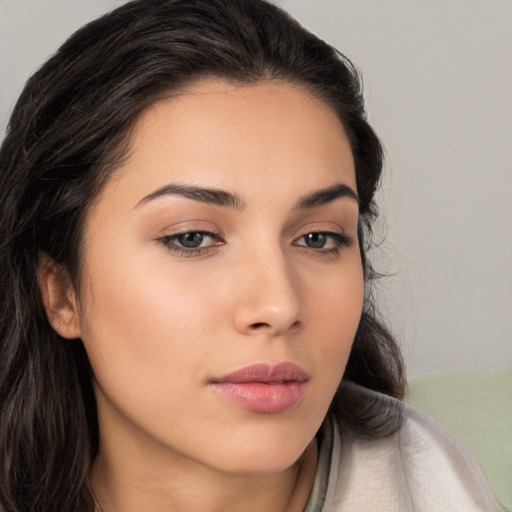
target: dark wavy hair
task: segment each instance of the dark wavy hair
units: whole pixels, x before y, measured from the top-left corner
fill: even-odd
[[[299,85],[334,109],[347,132],[354,158],[360,210],[359,235],[367,290],[362,316],[343,380],[331,406],[340,420],[365,437],[385,435],[397,428],[397,416],[384,411],[377,401],[361,400],[353,383],[399,398],[403,396],[405,381],[400,351],[389,332],[376,317],[369,286],[376,276],[366,256],[376,209],[373,198],[381,176],[383,160],[382,146],[366,119],[359,73],[347,58],[299,25],[282,10],[262,0],[134,0],[81,28],[29,79],[13,111],[0,154],[0,501],[8,512],[92,511],[94,506],[87,484],[87,475],[98,446],[98,428],[90,365],[81,341],[64,340],[49,326],[37,282],[37,265],[43,254],[67,270],[75,287],[79,286],[82,233],[87,209],[127,152],[132,127],[139,117],[153,102],[202,78],[219,77],[235,83],[252,84],[264,80],[280,80]]]

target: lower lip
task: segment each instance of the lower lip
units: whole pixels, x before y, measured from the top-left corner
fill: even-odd
[[[268,384],[256,382],[242,383],[211,383],[213,390],[229,400],[251,411],[263,413],[278,413],[290,408],[297,404],[303,396],[307,382],[291,381],[278,384]]]

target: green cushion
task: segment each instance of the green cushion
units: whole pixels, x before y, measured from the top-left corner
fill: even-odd
[[[512,368],[503,370],[474,372],[468,371],[453,371],[423,376],[410,383],[405,401],[435,417],[459,437],[473,453],[479,462],[494,493],[506,511],[512,512]]]

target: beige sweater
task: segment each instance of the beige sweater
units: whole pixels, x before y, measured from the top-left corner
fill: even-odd
[[[304,512],[504,512],[493,495],[477,462],[467,448],[449,431],[437,421],[421,411],[405,404],[403,408],[403,422],[401,428],[390,436],[374,440],[360,439],[346,428],[341,429],[331,420],[325,422],[319,453],[319,459],[313,492]],[[378,399],[388,403],[390,407],[396,407],[396,401],[382,395],[374,394]]]

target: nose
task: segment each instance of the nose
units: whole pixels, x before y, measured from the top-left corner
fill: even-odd
[[[272,255],[268,254],[250,257],[246,259],[240,270],[236,294],[238,299],[234,309],[234,320],[235,328],[240,332],[247,335],[265,334],[272,336],[277,336],[299,326],[301,322],[301,310],[300,289],[298,278],[290,267],[281,251],[276,249]]]

